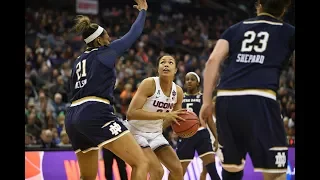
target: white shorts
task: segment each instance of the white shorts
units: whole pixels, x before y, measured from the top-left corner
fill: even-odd
[[[169,143],[163,135],[162,132],[143,132],[138,130],[128,123],[125,123],[125,125],[133,135],[138,144],[143,148],[150,147],[153,151],[160,147],[168,145],[170,145]]]

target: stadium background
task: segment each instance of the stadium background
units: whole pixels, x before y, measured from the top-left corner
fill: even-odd
[[[135,1],[122,0],[26,0],[25,21],[25,151],[66,151],[71,149],[69,141],[64,129],[65,110],[68,106],[68,83],[73,62],[85,48],[81,36],[69,32],[76,14],[87,12],[92,19],[107,30],[112,39],[117,39],[128,31],[138,13],[132,6]],[[116,102],[115,107],[118,115],[124,118],[128,105],[141,81],[146,77],[156,76],[155,61],[158,56],[165,53],[171,53],[178,61],[178,72],[175,79],[177,84],[183,87],[185,74],[190,71],[195,71],[201,78],[205,63],[221,33],[231,25],[242,20],[255,15],[254,0],[147,0],[149,5],[148,14],[143,34],[129,50],[123,56],[119,57],[116,65],[118,76],[115,92]],[[294,147],[295,137],[295,73],[292,64],[288,63],[281,75],[278,93],[278,99],[284,119],[289,145]],[[164,134],[172,146],[176,145],[177,136],[169,128]],[[293,0],[292,5],[284,19],[295,26],[294,17],[295,13]]]

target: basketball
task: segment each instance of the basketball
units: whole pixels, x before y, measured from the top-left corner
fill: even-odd
[[[184,138],[188,138],[193,136],[197,131],[200,126],[200,122],[197,116],[194,112],[188,112],[190,113],[185,115],[181,115],[179,116],[183,118],[187,121],[183,121],[179,120],[178,121],[180,124],[180,126],[175,123],[172,123],[171,126],[173,130],[179,137]]]

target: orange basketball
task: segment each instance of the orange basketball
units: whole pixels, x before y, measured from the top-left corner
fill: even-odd
[[[180,124],[180,126],[175,123],[172,123],[171,126],[173,130],[179,137],[184,138],[188,138],[194,135],[197,131],[200,126],[200,122],[197,116],[194,112],[189,112],[189,114],[185,115],[181,115],[179,116],[183,118],[187,121],[178,121]]]

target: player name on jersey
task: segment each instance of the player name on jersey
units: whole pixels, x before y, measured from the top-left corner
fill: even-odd
[[[238,54],[237,57],[236,62],[243,63],[256,63],[263,64],[264,62],[265,57],[264,55],[260,55],[244,54]]]
[[[85,86],[87,82],[87,79],[83,79],[85,80],[77,81],[75,84],[75,89],[77,89],[81,88]]]
[[[194,102],[196,102],[201,103],[201,99],[197,98],[196,99],[194,98],[190,99],[183,99],[183,103]]]

